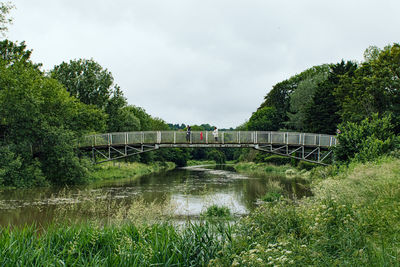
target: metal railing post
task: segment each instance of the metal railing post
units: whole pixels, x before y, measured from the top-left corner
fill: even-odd
[[[224,132],[222,132],[222,144],[224,144]]]
[[[208,144],[208,131],[206,131],[206,144]]]
[[[174,138],[173,143],[176,144],[176,131],[174,131]]]

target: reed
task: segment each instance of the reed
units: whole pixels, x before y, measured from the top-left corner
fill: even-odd
[[[53,225],[43,232],[39,232],[35,226],[27,226],[19,229],[1,228],[0,233],[0,261],[3,266],[129,266],[159,266],[204,266],[221,251],[225,243],[232,238],[229,224],[213,225],[206,222],[198,224],[188,224],[181,228],[167,224],[156,224],[137,227],[132,224],[99,226],[95,224]]]

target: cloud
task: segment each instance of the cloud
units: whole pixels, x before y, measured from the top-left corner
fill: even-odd
[[[75,0],[45,1],[15,0],[16,10],[13,14],[16,23],[10,29],[9,38],[15,40],[26,40],[29,47],[34,49],[33,60],[44,63],[44,68],[49,69],[63,61],[80,58],[92,58],[113,73],[116,82],[120,85],[130,104],[142,106],[152,115],[162,118],[168,122],[196,124],[208,123],[224,127],[234,127],[242,123],[255,111],[274,84],[314,65],[339,62],[342,58],[360,60],[364,49],[371,45],[383,46],[398,41],[400,34],[398,10],[400,5],[397,1],[319,1],[315,0],[285,1],[242,0],[236,1],[195,1],[159,0],[133,1]]]

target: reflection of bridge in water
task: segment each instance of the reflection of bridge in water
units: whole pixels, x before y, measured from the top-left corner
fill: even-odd
[[[91,150],[94,162],[100,163],[117,159],[162,148],[253,148],[262,151],[324,165],[327,165],[332,155],[330,148],[336,145],[337,141],[335,136],[321,134],[286,132],[256,131],[219,131],[218,138],[214,138],[212,131],[192,131],[189,137],[185,131],[144,131],[142,132],[127,132],[100,134],[84,136],[79,141],[79,148],[83,150]]]

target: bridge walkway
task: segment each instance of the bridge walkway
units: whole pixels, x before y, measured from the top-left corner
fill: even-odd
[[[211,131],[192,131],[189,136],[186,131],[142,131],[140,132],[126,132],[99,134],[85,136],[78,140],[78,147],[83,150],[92,150],[93,158],[96,163],[113,160],[166,147],[184,147],[199,148],[216,147],[220,148],[224,147],[253,148],[258,150],[311,162],[326,165],[333,151],[329,149],[337,144],[336,136],[322,134],[287,132],[261,131],[219,131],[216,139]],[[96,156],[100,156],[103,160],[98,161]]]

